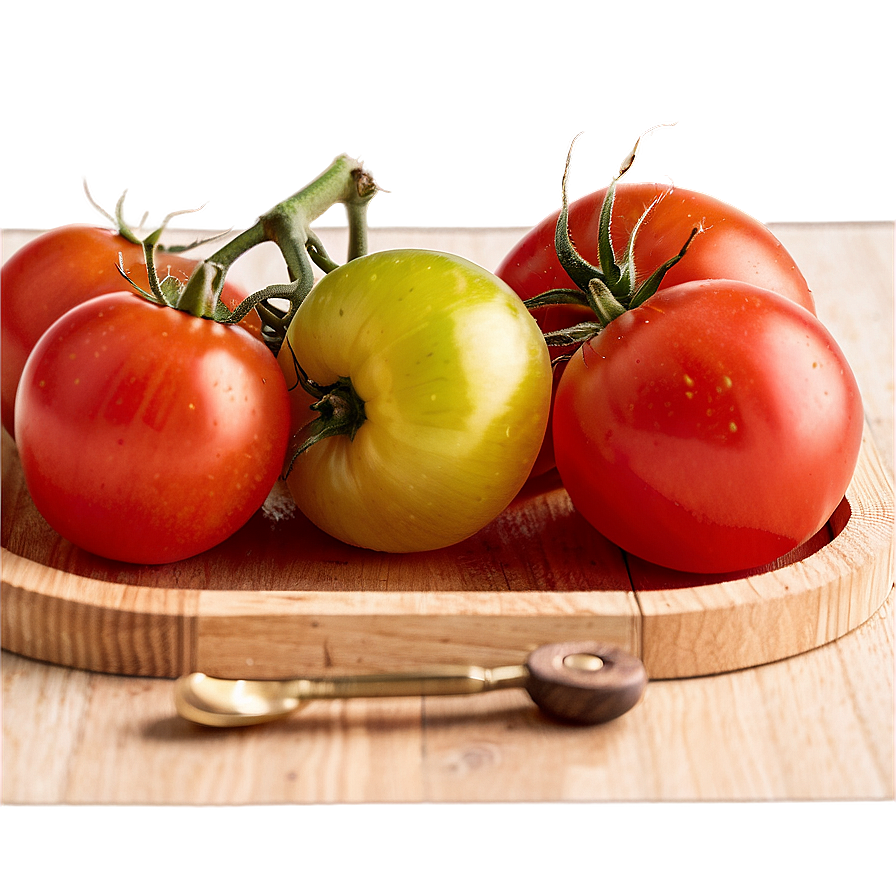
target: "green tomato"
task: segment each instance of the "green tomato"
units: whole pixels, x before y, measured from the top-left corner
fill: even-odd
[[[424,551],[452,545],[474,534],[503,511],[526,480],[543,441],[550,404],[552,376],[548,351],[538,326],[513,291],[487,271],[460,257],[418,249],[384,251],[347,262],[316,284],[295,315],[278,358],[291,390],[293,444],[301,445],[323,416],[354,420],[345,433],[327,436],[296,455],[286,481],[299,508],[319,528],[348,544],[388,552]],[[322,393],[335,386],[319,403],[302,386],[303,376]]]

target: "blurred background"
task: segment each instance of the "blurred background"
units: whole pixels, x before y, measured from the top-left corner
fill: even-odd
[[[100,221],[84,198],[82,179],[107,209],[126,188],[128,218],[156,223],[170,210],[205,206],[181,224],[193,228],[241,228],[313,178],[340,152],[362,159],[384,190],[370,207],[371,227],[530,226],[559,206],[562,169],[570,142],[579,132],[569,183],[572,198],[607,184],[639,134],[656,124],[678,122],[647,137],[628,180],[662,180],[716,195],[765,221],[890,220],[896,216],[892,153],[892,67],[886,60],[890,31],[882,4],[865,0],[818,7],[796,0],[754,0],[741,6],[705,0],[676,4],[655,0],[567,5],[460,0],[439,7],[398,0],[366,4],[352,0],[332,4],[257,0],[250,4],[158,0],[150,5],[90,0],[83,3],[8,4],[3,17],[4,130],[0,227],[41,229],[72,221]],[[341,225],[342,209],[331,209],[319,225]]]

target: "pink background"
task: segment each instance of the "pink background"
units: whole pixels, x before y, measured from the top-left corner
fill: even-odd
[[[243,225],[306,183],[342,151],[363,157],[388,193],[373,205],[373,225],[499,225],[531,223],[558,205],[560,175],[568,144],[581,131],[571,192],[582,193],[606,182],[641,130],[657,122],[678,121],[677,127],[653,134],[631,179],[665,178],[722,196],[767,221],[883,221],[894,217],[894,10],[892,0],[780,0],[776,2],[641,0],[622,2],[378,2],[211,2],[106,2],[5,0],[0,8],[2,93],[2,213],[4,226],[47,226],[94,217],[80,190],[83,173],[100,201],[110,206],[127,186],[132,216],[148,211],[153,223],[169,210],[208,204],[192,222],[198,226]]]

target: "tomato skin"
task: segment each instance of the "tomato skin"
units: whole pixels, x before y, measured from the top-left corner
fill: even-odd
[[[802,274],[783,245],[763,224],[734,207],[707,195],[659,183],[617,183],[610,234],[618,257],[622,254],[636,225],[646,209],[659,199],[637,233],[634,257],[639,282],[678,254],[694,227],[701,223],[704,229],[690,245],[684,257],[664,275],[662,287],[708,279],[731,279],[749,283],[778,292],[815,314],[814,298]],[[496,270],[496,275],[506,282],[524,301],[552,289],[575,287],[558,260],[553,240],[559,211],[546,217],[514,246]],[[577,251],[588,261],[597,265],[600,210],[608,189],[604,188],[570,203],[568,227]],[[595,317],[587,308],[560,305],[532,310],[544,333]],[[543,473],[555,466],[552,433],[550,426],[532,475]],[[559,381],[566,362],[555,364],[555,381]],[[567,353],[569,349],[551,348],[552,358]]]
[[[15,395],[21,372],[31,350],[48,327],[68,310],[91,298],[131,289],[116,267],[121,253],[125,269],[134,281],[144,289],[149,290],[143,247],[127,240],[115,231],[91,226],[74,224],[53,229],[29,241],[3,264],[0,292],[2,299],[2,391],[0,409],[3,427],[14,437],[14,409]],[[164,252],[156,252],[155,262],[160,279],[170,273],[185,282],[197,264],[196,260]],[[235,308],[247,294],[226,281],[221,299],[231,308]],[[247,319],[246,328],[259,333],[261,323],[253,312]]]
[[[225,326],[151,303],[129,293],[116,293],[87,301],[63,315],[41,337],[25,365],[16,402],[17,445],[27,487],[39,512],[60,535],[88,551],[113,560],[150,564],[168,563],[198,554],[229,537],[263,504],[281,470],[288,436],[288,394],[274,355],[242,328]]]
[[[853,475],[862,438],[863,412],[858,386],[843,354],[822,324],[806,310],[772,292],[733,281],[702,281],[663,289],[643,305],[621,315],[573,355],[561,381],[554,408],[553,432],[558,472],[575,506],[594,527],[624,550],[662,566],[700,573],[725,573],[770,563],[818,532],[838,505]]]
[[[376,253],[350,262],[323,278],[300,306],[279,356],[289,386],[296,384],[296,360],[312,381],[326,386],[346,376],[363,402],[366,419],[351,439],[346,435],[330,436],[299,455],[287,481],[299,508],[322,530],[347,543],[379,551],[407,552],[437,549],[464,540],[495,518],[513,499],[528,476],[544,434],[549,406],[551,374],[547,349],[537,325],[514,293],[487,271],[461,258],[424,250],[408,249]],[[297,385],[291,393],[294,432],[316,415],[308,408],[313,400]]]

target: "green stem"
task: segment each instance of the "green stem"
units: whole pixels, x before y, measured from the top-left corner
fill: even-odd
[[[367,255],[368,250],[367,206],[369,201],[377,191],[377,187],[371,176],[359,166],[353,173],[355,184],[355,190],[346,204],[349,234],[348,256],[349,260]]]
[[[325,273],[330,273],[338,267],[338,263],[331,259],[325,247],[316,234],[310,232],[308,241],[306,243],[306,248],[312,261]]]
[[[180,293],[174,306],[179,310],[190,313],[197,317],[214,319],[217,302],[224,282],[224,274],[222,266],[206,261],[199,264]]]
[[[311,228],[312,222],[337,202],[346,206],[349,234],[349,260],[367,253],[367,232],[366,209],[368,203],[378,189],[370,174],[366,172],[358,161],[346,155],[340,155],[317,177],[296,193],[279,203],[259,218],[255,224],[229,241],[206,260],[222,269],[219,292],[228,268],[242,255],[262,242],[271,241],[276,243],[284,259],[290,280],[288,284],[270,286],[252,295],[231,316],[228,322],[238,321],[255,306],[263,320],[265,341],[274,353],[278,353],[291,320],[314,283],[313,262],[329,272],[337,266],[329,257]],[[290,305],[288,314],[265,305],[272,298],[287,298]]]
[[[229,268],[234,261],[251,248],[267,240],[262,220],[260,218],[254,225],[234,238],[210,256],[208,260]]]
[[[270,240],[276,242],[281,251],[286,250],[291,257],[305,252],[304,246],[309,236],[311,223],[333,205],[339,203],[352,207],[362,202],[366,204],[376,191],[376,186],[357,160],[341,154],[317,177],[296,193],[279,203],[266,213],[251,227],[217,250],[209,259],[227,268],[246,251],[263,242]]]
[[[627,310],[627,306],[622,304],[613,294],[609,287],[602,281],[595,278],[588,285],[587,295],[590,306],[603,326],[607,325],[613,320],[620,316]]]

